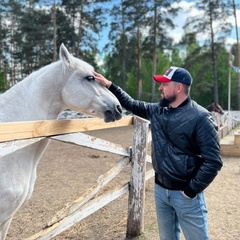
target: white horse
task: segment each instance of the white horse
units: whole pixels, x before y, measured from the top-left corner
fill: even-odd
[[[93,67],[83,61],[72,56],[62,43],[60,50],[60,60],[48,65],[33,73],[16,85],[0,96],[0,122],[32,121],[37,120],[57,119],[59,113],[68,108],[77,111],[102,118],[107,122],[118,120],[121,118],[121,109],[120,104],[113,94],[105,87],[104,87],[95,80],[93,73]],[[13,216],[19,208],[29,200],[33,191],[36,178],[36,171],[39,160],[48,144],[50,140],[44,139],[40,141],[6,156],[0,159],[0,240],[6,239],[7,232]]]

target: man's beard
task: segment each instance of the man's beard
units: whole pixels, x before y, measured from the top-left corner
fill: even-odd
[[[176,100],[176,95],[171,95],[173,96],[169,96],[168,98],[163,97],[160,101],[160,105],[163,107],[166,107],[170,105],[168,104],[170,104]]]

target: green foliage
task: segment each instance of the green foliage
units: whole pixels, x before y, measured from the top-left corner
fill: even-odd
[[[127,90],[126,90],[129,94],[131,96],[134,98],[136,98],[137,94],[137,83],[136,74],[135,74],[131,72],[130,71],[127,75],[127,80],[128,78],[127,85]]]
[[[6,81],[6,72],[2,71],[0,67],[0,93],[2,93],[6,91],[9,87],[8,83]]]
[[[0,93],[4,92],[5,91],[4,82],[4,73],[0,71]]]
[[[58,9],[57,9],[56,13],[57,31],[57,50],[63,42],[64,44],[64,45],[70,49],[70,51],[71,51],[77,38],[74,27],[71,24],[71,20],[69,16],[65,14],[62,10]]]
[[[209,58],[211,62],[212,68],[213,89],[214,101],[219,103],[219,96],[217,68],[217,50],[220,46],[224,44],[225,37],[230,34],[232,29],[231,25],[227,20],[228,16],[233,14],[233,8],[229,8],[229,1],[223,0],[214,0],[210,1],[202,0],[197,0],[196,5],[197,9],[203,12],[204,10],[204,18],[201,13],[195,16],[189,17],[186,23],[185,28],[188,34],[189,31],[191,35],[196,34],[200,32],[207,36],[203,42],[204,46],[208,47],[209,54]],[[214,27],[216,23],[218,27]]]

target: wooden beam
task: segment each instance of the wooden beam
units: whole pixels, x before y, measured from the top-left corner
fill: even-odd
[[[61,134],[97,130],[108,128],[118,127],[132,125],[133,123],[133,117],[129,116],[121,118],[123,119],[114,122],[106,123],[102,120],[98,118],[89,118],[69,120],[48,120],[34,121],[20,122],[0,123],[0,142],[23,139],[40,137],[47,136],[51,136]]]
[[[39,141],[45,138],[43,137],[39,138],[29,139],[23,140],[19,140],[8,142],[4,142],[0,143],[0,158],[16,151],[30,145]]]
[[[132,149],[132,159],[131,164],[132,166],[130,182],[130,187],[128,205],[128,212],[127,227],[126,238],[131,239],[136,237],[140,235],[144,230],[144,217],[145,195],[145,182],[146,166],[147,146],[148,138],[149,122],[144,119],[139,118],[135,117],[134,120],[134,129]]]
[[[74,144],[91,148],[99,150],[113,153],[125,156],[129,156],[130,155],[129,150],[128,148],[123,148],[121,145],[113,143],[109,141],[82,133],[81,133],[77,132],[79,133],[63,134],[65,135],[54,136],[50,138],[52,139],[68,143]]]

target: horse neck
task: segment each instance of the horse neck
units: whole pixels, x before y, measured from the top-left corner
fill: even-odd
[[[52,119],[56,119],[61,111],[65,109],[65,107],[61,99],[61,89],[65,83],[64,79],[67,78],[69,73],[64,73],[62,70],[62,66],[61,62],[57,62],[49,65],[31,74],[21,82],[16,85],[6,92],[2,97],[0,106],[4,108],[2,113],[4,113],[4,117],[0,114],[0,118],[3,121],[20,121]]]

